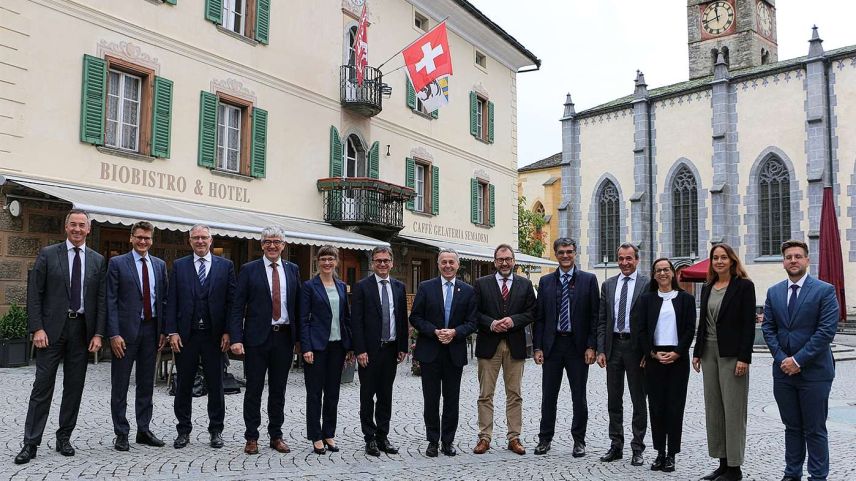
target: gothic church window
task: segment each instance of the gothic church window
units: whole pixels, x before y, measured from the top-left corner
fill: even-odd
[[[758,180],[759,186],[758,202],[760,237],[759,253],[763,256],[772,256],[780,254],[781,243],[790,238],[791,227],[790,222],[791,215],[790,198],[790,185],[788,169],[780,159],[773,156],[768,159],[761,168]]]
[[[695,177],[689,169],[684,165],[679,170],[672,183],[672,220],[674,256],[679,257],[693,257],[693,253],[698,253],[698,190]]]
[[[606,180],[602,186],[598,198],[599,239],[600,240],[598,261],[605,259],[609,262],[617,262],[616,254],[619,243],[619,196],[618,191],[613,182]]]

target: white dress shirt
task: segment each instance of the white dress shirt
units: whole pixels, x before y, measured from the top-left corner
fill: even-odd
[[[200,257],[194,253],[194,267],[198,275],[200,268],[200,264],[199,260],[205,258],[205,266],[206,280],[211,273],[212,261],[212,256],[210,250],[204,257]]]
[[[793,290],[791,286],[796,285],[798,286],[797,293],[798,298],[799,294],[807,278],[808,274],[806,273],[801,279],[796,282],[792,282],[789,280],[787,296],[787,303],[790,303],[790,299],[793,294]]]
[[[84,242],[79,248],[80,249],[79,253],[81,269],[81,278],[80,301],[80,308],[77,312],[83,314],[84,310],[85,264],[86,266],[85,259],[86,246]],[[75,256],[74,246],[67,238],[66,243],[68,260],[69,272],[69,283],[71,282],[73,271],[73,263]]]
[[[622,274],[618,276],[614,299],[614,312],[613,312],[615,321],[614,328],[614,333],[630,333],[630,315],[631,307],[638,271],[635,270],[631,275],[625,276]],[[627,297],[625,311],[625,331],[618,331],[618,320],[621,291],[623,287],[625,277],[629,277],[631,279],[627,281]]]
[[[503,282],[503,276],[498,272],[496,272],[495,276],[497,283],[501,293]],[[513,281],[513,273],[507,277],[507,281],[506,285],[509,290],[510,291]]]
[[[272,319],[272,325],[277,325],[288,324],[289,322],[287,307],[287,297],[286,278],[283,261],[280,259],[276,261],[280,282],[281,316],[279,319]],[[273,271],[271,267],[274,261],[272,261],[266,257],[264,257],[265,269],[269,288],[271,291],[271,300],[273,296],[273,286],[272,282],[273,278],[272,273]]]
[[[676,315],[672,301],[677,297],[679,291],[662,292],[658,291],[658,295],[663,299],[654,335],[654,342],[655,346],[677,346],[678,340],[676,321]]]
[[[443,299],[443,305],[445,306],[447,294],[447,285],[446,287],[447,282],[452,282],[452,287],[450,293],[452,297],[452,301],[453,303],[455,289],[456,277],[450,278],[452,279],[447,279],[441,276],[441,284]]]
[[[150,295],[152,314],[153,318],[159,316],[155,309],[156,303],[156,294],[155,275],[154,268],[151,261],[151,258],[148,254],[144,257],[146,258]],[[143,258],[136,250],[132,250],[132,255],[133,255],[137,272],[137,276],[140,283],[141,290],[143,286],[142,267],[141,259]],[[139,318],[144,319],[144,311],[141,310]]]
[[[391,286],[391,277],[383,278],[376,274],[373,276],[375,276],[379,297],[382,305],[382,290],[385,286],[381,283],[382,279],[387,281],[385,288],[386,288],[389,301],[389,305],[390,313],[389,317],[390,321],[390,327],[389,332],[390,334],[389,341],[393,341],[396,340],[396,335],[395,314],[394,309],[395,307],[393,293]]]

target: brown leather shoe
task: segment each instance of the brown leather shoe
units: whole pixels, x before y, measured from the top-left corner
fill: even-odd
[[[254,455],[259,453],[258,448],[258,444],[257,440],[247,440],[245,446],[244,451],[247,455],[248,454]]]
[[[270,443],[270,447],[280,453],[290,453],[290,449],[288,445],[280,438],[275,438],[277,439],[272,439]]]
[[[486,439],[479,439],[479,440],[473,451],[474,454],[483,454],[490,449],[490,441]]]
[[[509,440],[508,449],[519,455],[525,455],[526,451],[518,438],[515,438],[510,441]]]

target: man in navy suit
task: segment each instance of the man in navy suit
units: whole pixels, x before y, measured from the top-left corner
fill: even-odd
[[[167,275],[164,261],[148,253],[152,245],[154,227],[150,222],[140,221],[132,226],[130,239],[133,249],[128,253],[111,258],[108,264],[107,283],[107,320],[106,329],[113,355],[111,366],[111,410],[116,438],[113,447],[119,451],[129,451],[129,425],[126,415],[128,390],[132,368],[136,363],[136,387],[135,410],[137,426],[136,442],[155,447],[164,446],[164,442],[157,438],[150,429],[153,407],[152,400],[157,351],[164,346],[165,339],[160,322],[166,309]]]
[[[374,273],[356,284],[354,288],[351,311],[352,329],[352,342],[359,366],[360,386],[360,421],[366,445],[366,454],[379,457],[381,451],[390,454],[397,454],[398,450],[388,439],[392,405],[393,386],[398,364],[405,359],[408,351],[408,337],[407,304],[404,284],[389,275],[393,265],[393,254],[391,248],[383,246],[373,249],[371,256]]]
[[[417,291],[409,321],[419,332],[413,358],[420,362],[424,404],[424,418],[429,445],[425,454],[430,457],[438,457],[438,443],[442,440],[442,452],[448,456],[456,456],[456,450],[453,444],[458,423],[460,388],[463,366],[467,364],[466,338],[477,329],[477,306],[473,287],[455,278],[460,265],[458,253],[451,249],[441,249],[438,258],[439,277],[421,283]],[[442,430],[439,412],[441,392],[443,397]]]
[[[807,274],[809,260],[808,247],[803,241],[789,240],[782,244],[783,263],[789,279],[768,288],[764,309],[763,334],[773,357],[774,394],[785,429],[785,469],[782,481],[797,481],[801,479],[804,461],[807,449],[809,481],[826,481],[829,469],[829,455],[826,422],[828,411],[828,399],[835,372],[833,356],[830,345],[835,335],[840,311],[834,287]]]
[[[165,317],[165,330],[169,335],[170,346],[175,354],[178,379],[174,404],[178,434],[173,444],[177,450],[188,445],[191,430],[192,388],[198,368],[200,356],[208,388],[208,406],[210,446],[218,449],[223,446],[222,434],[225,412],[225,405],[223,387],[224,354],[229,348],[228,317],[231,313],[236,284],[233,261],[211,254],[212,239],[209,226],[196,224],[190,231],[189,241],[194,253],[176,260],[170,276]]]
[[[295,344],[299,342],[298,308],[301,286],[298,266],[281,258],[285,246],[283,230],[279,227],[271,226],[264,229],[261,235],[261,246],[264,252],[264,256],[243,266],[240,272],[231,318],[230,329],[233,353],[238,355],[245,354],[246,392],[244,397],[243,412],[245,427],[245,454],[258,454],[261,399],[267,372],[269,385],[268,406],[270,447],[280,453],[290,453],[290,448],[283,440],[282,426],[284,421],[284,400],[288,376],[293,357]]]
[[[542,415],[540,425],[539,442],[534,454],[546,454],[550,449],[555,429],[557,405],[563,373],[567,371],[573,406],[571,433],[574,440],[573,457],[585,456],[585,438],[588,416],[586,388],[589,367],[595,361],[596,331],[599,309],[599,292],[597,277],[574,266],[577,250],[576,241],[569,238],[559,238],[554,241],[553,249],[560,266],[554,273],[541,278],[539,284],[536,315],[533,338],[534,358],[536,364],[543,365],[542,390]]]

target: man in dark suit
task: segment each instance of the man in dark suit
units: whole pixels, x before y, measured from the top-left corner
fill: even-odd
[[[108,264],[107,285],[107,333],[113,354],[111,365],[111,410],[116,438],[113,447],[119,451],[128,451],[130,427],[126,415],[128,391],[132,368],[136,363],[136,387],[135,410],[137,426],[136,443],[159,447],[165,444],[150,431],[153,406],[152,400],[157,351],[164,346],[165,339],[160,322],[166,309],[167,273],[164,261],[148,253],[152,245],[154,227],[150,222],[140,221],[132,226],[130,239],[133,249],[128,253],[111,258]]]
[[[463,366],[467,364],[466,339],[476,328],[476,303],[473,287],[455,278],[460,265],[458,253],[451,249],[441,249],[437,259],[440,277],[422,282],[417,291],[409,321],[419,332],[413,358],[420,362],[424,404],[424,418],[429,445],[425,454],[430,457],[438,456],[438,444],[442,439],[442,452],[449,457],[457,454],[453,444],[458,424],[460,388]],[[443,398],[442,428],[439,414],[441,393]]]
[[[774,394],[785,430],[785,466],[783,481],[797,481],[801,479],[806,450],[808,454],[807,468],[810,481],[826,481],[829,469],[829,455],[826,422],[828,414],[828,399],[835,372],[834,361],[830,345],[835,335],[840,311],[834,287],[807,274],[809,262],[808,246],[803,241],[789,240],[782,244],[783,263],[789,279],[768,288],[764,309],[763,334],[774,359],[773,366]]]
[[[51,403],[58,366],[62,361],[64,374],[62,400],[59,417],[56,450],[65,456],[72,456],[76,453],[69,440],[76,423],[84,386],[89,352],[100,351],[105,325],[105,293],[107,264],[102,256],[85,245],[90,229],[90,220],[86,212],[74,209],[69,212],[65,220],[66,241],[41,249],[28,278],[27,306],[29,330],[38,353],[36,361],[36,375],[29,402],[22,449],[15,459],[15,464],[24,464],[36,456],[37,447],[41,442]]]
[[[535,454],[545,454],[550,450],[555,428],[558,399],[563,373],[567,371],[573,406],[571,433],[574,440],[573,457],[585,456],[585,438],[588,415],[586,389],[589,366],[595,361],[596,337],[596,326],[599,309],[599,294],[596,276],[575,266],[577,248],[575,240],[563,237],[555,240],[552,246],[560,267],[553,274],[542,277],[539,282],[537,310],[533,336],[534,359],[536,364],[543,365],[542,384],[542,415],[540,424],[539,441]]]
[[[644,386],[643,355],[637,337],[638,331],[630,324],[630,312],[638,297],[648,287],[649,279],[637,271],[638,249],[634,244],[626,243],[618,247],[617,257],[620,274],[610,278],[602,284],[597,327],[597,363],[601,368],[606,367],[609,422],[610,449],[599,459],[604,462],[611,462],[622,458],[624,445],[623,414],[624,379],[626,374],[632,402],[632,465],[640,467],[643,463],[642,453],[645,448],[644,439],[647,428],[647,410]]]
[[[389,275],[393,265],[393,255],[390,247],[383,246],[374,248],[371,255],[374,273],[356,284],[353,294],[351,313],[353,344],[359,366],[360,386],[360,417],[362,430],[366,444],[366,454],[379,457],[381,451],[391,454],[397,454],[398,450],[388,439],[392,405],[392,396],[397,364],[404,360],[408,351],[408,337],[407,304],[404,284]]]
[[[264,257],[248,263],[241,268],[231,319],[230,329],[232,344],[231,349],[234,354],[245,355],[246,392],[244,398],[243,412],[245,425],[245,454],[258,454],[259,427],[261,422],[261,398],[267,373],[269,386],[268,405],[270,447],[280,453],[290,453],[290,448],[283,440],[282,425],[284,421],[285,394],[288,376],[293,359],[295,344],[299,342],[298,308],[301,286],[298,266],[281,258],[285,246],[283,230],[279,227],[272,226],[264,229],[261,235],[261,246],[264,252]]]
[[[521,384],[526,354],[526,342],[525,327],[534,321],[535,299],[533,286],[527,278],[513,274],[515,262],[513,249],[508,244],[501,244],[495,249],[494,258],[496,273],[477,279],[474,285],[477,305],[478,336],[476,346],[476,356],[478,360],[478,376],[480,388],[478,407],[479,441],[472,452],[483,455],[489,448],[493,432],[493,401],[497,379],[502,369],[506,395],[506,408],[508,449],[519,455],[525,454],[525,449],[519,439],[522,428],[522,403]]]
[[[178,377],[174,406],[177,422],[177,436],[173,444],[177,450],[188,445],[191,429],[192,389],[201,356],[203,371],[207,382],[210,447],[219,448],[223,446],[222,432],[225,413],[225,405],[223,387],[224,354],[229,348],[228,317],[231,313],[236,285],[233,261],[211,254],[212,239],[209,227],[204,225],[195,225],[190,232],[189,241],[194,253],[176,260],[170,276],[165,317],[165,330],[169,335],[170,346],[175,354]]]

